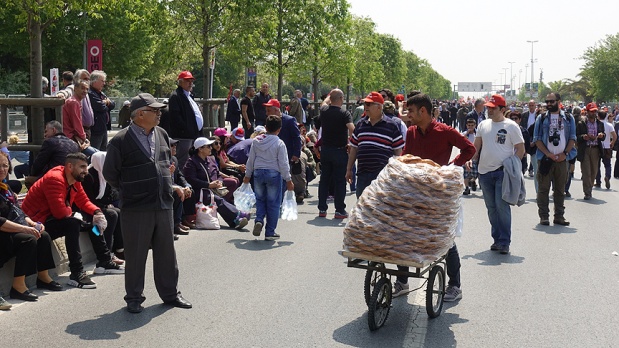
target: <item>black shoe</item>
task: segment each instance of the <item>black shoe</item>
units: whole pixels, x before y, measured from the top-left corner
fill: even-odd
[[[550,225],[549,219],[547,218],[540,218],[540,225],[542,225],[546,226]]]
[[[510,249],[509,246],[500,246],[498,252],[499,250],[500,254],[504,254],[502,255],[508,254],[510,253]]]
[[[174,234],[174,241],[177,241],[179,238],[178,234]]]
[[[473,190],[471,191],[476,191],[477,189],[477,185],[475,181],[474,181],[470,183],[470,188]]]
[[[280,238],[280,235],[276,233],[273,233],[275,234],[269,236],[265,236],[265,240],[268,241],[272,241],[276,240]]]
[[[566,197],[570,198],[571,196],[570,192],[568,191],[565,192],[565,197]]]
[[[28,290],[27,290],[22,293],[18,292],[15,288],[11,288],[10,292],[10,296],[12,299],[16,299],[25,301],[29,301],[33,302],[38,300],[38,296],[34,294],[33,294]]]
[[[179,294],[178,294],[176,298],[174,300],[170,301],[164,301],[164,303],[175,307],[181,308],[185,308],[187,309],[192,308],[192,304],[186,300]]]
[[[610,179],[609,177],[605,177],[605,185],[606,189],[610,189],[611,185],[610,184]]]
[[[495,243],[491,245],[490,250],[495,251],[496,251],[500,250],[500,245],[496,243]]]
[[[181,228],[179,223],[174,228],[174,234],[179,235],[188,235],[189,233],[189,231]]]
[[[592,196],[591,194],[585,194],[584,196],[584,200],[591,200]]]
[[[48,283],[44,283],[44,282],[37,278],[36,283],[37,288],[42,289],[46,289],[52,291],[61,291],[64,289],[63,288],[59,283],[52,280],[52,281]]]
[[[468,187],[464,190],[463,195],[470,195],[471,192],[469,187]]]
[[[554,218],[553,223],[553,224],[557,225],[568,226],[570,225],[570,222],[566,220],[562,217],[558,218]]]
[[[131,313],[138,313],[142,312],[144,308],[143,307],[139,302],[131,302],[127,304],[127,311]]]

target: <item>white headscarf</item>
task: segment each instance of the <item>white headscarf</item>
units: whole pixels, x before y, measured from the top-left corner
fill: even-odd
[[[98,172],[99,184],[99,192],[96,199],[100,199],[103,197],[107,183],[102,173],[103,166],[105,161],[106,153],[105,151],[100,151],[92,154],[91,159],[90,157],[91,163],[88,168],[94,168]]]

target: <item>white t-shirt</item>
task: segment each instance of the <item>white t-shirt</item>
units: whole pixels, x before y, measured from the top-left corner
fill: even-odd
[[[611,123],[604,121],[603,122],[603,123],[605,127],[605,132],[606,136],[602,143],[604,149],[610,149],[611,133],[612,132],[614,132],[614,127]]]
[[[498,169],[503,165],[503,161],[513,155],[515,150],[514,145],[525,143],[519,126],[513,121],[507,118],[500,122],[494,122],[490,119],[486,119],[479,124],[476,135],[482,139],[482,146],[481,155],[479,161],[478,170],[481,175]]]
[[[560,116],[560,114],[550,114],[549,127],[549,137],[556,133],[559,137],[560,140],[557,146],[554,146],[552,142],[548,139],[547,145],[547,149],[553,154],[559,154],[565,151],[566,146],[567,142],[565,138],[565,132],[564,130],[565,126],[565,122]]]
[[[531,112],[529,111],[528,119],[527,124],[527,129],[533,124],[535,123],[537,114],[536,116],[536,114],[535,111]]]

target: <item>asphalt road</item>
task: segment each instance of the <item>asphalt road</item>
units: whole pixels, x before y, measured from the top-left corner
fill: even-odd
[[[619,250],[618,225],[615,221],[619,180],[612,179],[612,190],[595,189],[593,201],[584,201],[580,181],[573,181],[572,198],[566,201],[566,218],[572,222],[569,227],[539,226],[532,179],[527,178],[528,200],[524,206],[513,209],[512,254],[505,256],[489,251],[491,240],[487,213],[479,190],[466,198],[464,234],[457,241],[462,261],[462,279],[463,299],[455,303],[446,303],[441,317],[429,320],[425,312],[423,290],[395,299],[386,326],[375,332],[368,331],[367,310],[363,296],[364,271],[346,267],[345,259],[336,252],[341,249],[344,222],[333,219],[332,205],[327,219],[317,217],[317,181],[309,190],[315,195],[299,208],[299,219],[293,222],[281,221],[278,230],[283,238],[276,242],[257,241],[248,230],[241,232],[225,228],[218,231],[193,231],[176,242],[180,274],[179,289],[194,306],[191,310],[170,308],[162,305],[155,291],[149,259],[143,314],[129,314],[125,309],[122,275],[96,276],[97,290],[68,289],[57,294],[34,290],[40,297],[38,304],[9,300],[15,304],[12,310],[0,313],[0,325],[5,331],[0,347],[31,347],[49,345],[71,347],[165,347],[442,347],[616,347],[619,343],[617,297],[619,282],[619,258],[611,253]],[[346,198],[349,209],[355,204],[354,194]],[[68,274],[60,276],[61,283],[67,283]],[[411,283],[421,285],[418,279]]]

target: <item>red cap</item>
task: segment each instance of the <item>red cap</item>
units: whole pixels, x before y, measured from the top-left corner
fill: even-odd
[[[245,134],[245,132],[243,128],[241,127],[237,127],[232,131],[232,135],[238,140],[244,140]]]
[[[384,99],[380,93],[376,92],[372,92],[364,99],[363,100],[364,102],[373,103],[385,104],[384,103]]]
[[[404,101],[405,99],[403,94],[397,94],[395,98],[396,101]]]
[[[195,80],[195,79],[191,73],[192,72],[186,71],[182,71],[178,76],[177,80],[178,79],[182,79]]]
[[[264,106],[271,106],[275,107],[280,108],[281,106],[280,102],[276,99],[270,99],[267,103],[263,103]]]
[[[586,111],[598,111],[598,108],[596,104],[592,102],[590,103],[588,103],[586,107]]]
[[[489,101],[484,104],[486,106],[493,108],[498,106],[500,107],[504,107],[506,106],[506,102],[503,96],[496,94],[494,96],[493,94]]]

